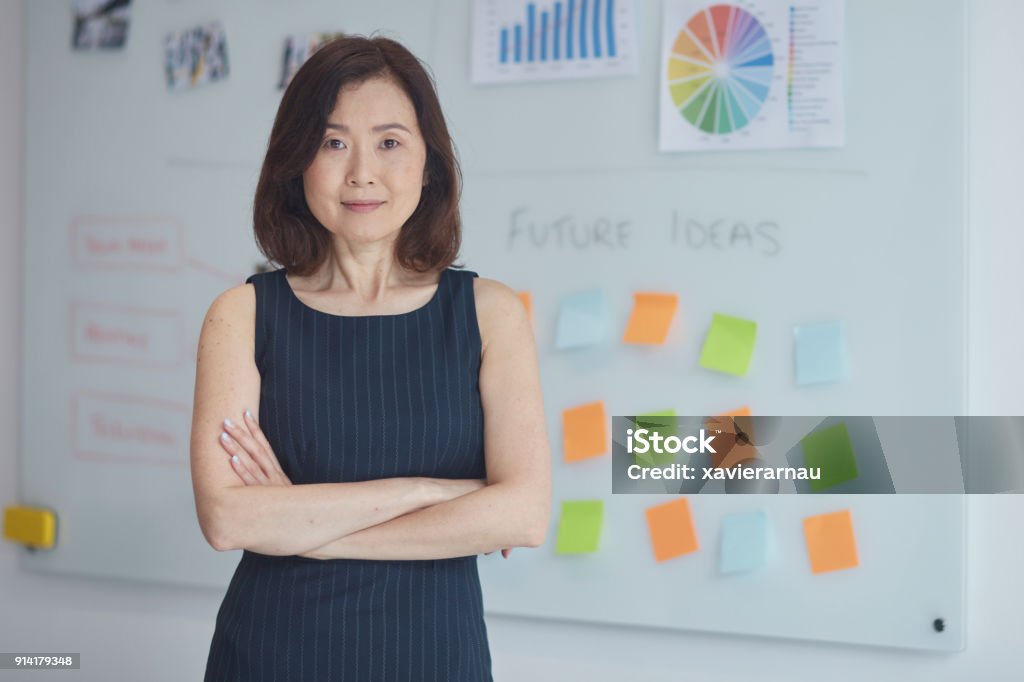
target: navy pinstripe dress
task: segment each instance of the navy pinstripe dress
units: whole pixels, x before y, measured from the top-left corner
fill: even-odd
[[[483,418],[478,387],[481,347],[473,294],[474,272],[446,269],[430,302],[405,314],[355,317],[338,316],[315,310],[298,300],[281,269],[249,277],[256,290],[256,361],[261,377],[260,424],[284,471],[294,484],[345,482],[404,476],[484,479]],[[244,550],[219,610],[206,668],[205,681],[431,681],[444,682],[492,680],[476,556],[424,561],[326,560],[264,555]]]

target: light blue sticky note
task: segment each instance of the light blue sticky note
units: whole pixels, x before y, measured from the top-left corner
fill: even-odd
[[[556,331],[556,349],[565,349],[591,346],[605,342],[609,338],[610,318],[608,309],[602,290],[594,290],[565,296],[561,301]]]
[[[769,533],[767,515],[761,511],[755,511],[727,515],[722,519],[719,571],[722,575],[755,571],[763,567],[767,560]]]
[[[794,327],[795,353],[795,371],[797,384],[802,386],[806,385],[837,382],[846,378],[848,370],[846,348],[842,325],[839,321],[802,325]]]

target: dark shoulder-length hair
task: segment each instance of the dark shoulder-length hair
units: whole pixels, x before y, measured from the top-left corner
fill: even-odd
[[[331,246],[331,234],[310,211],[304,196],[302,175],[315,158],[341,88],[379,77],[388,78],[400,86],[411,100],[426,147],[425,180],[418,207],[402,227],[395,245],[395,258],[401,266],[423,273],[452,266],[461,245],[461,228],[458,202],[461,189],[461,172],[433,82],[424,64],[398,42],[387,38],[344,35],[325,43],[303,64],[285,90],[276,115],[256,191],[254,203],[254,229],[257,245],[267,259],[300,276],[311,274],[323,264]]]

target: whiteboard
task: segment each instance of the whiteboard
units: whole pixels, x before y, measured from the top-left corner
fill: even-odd
[[[202,539],[194,513],[187,454],[196,344],[204,312],[215,295],[244,279],[260,259],[251,235],[251,197],[279,95],[275,87],[284,35],[293,32],[385,29],[431,64],[463,165],[464,262],[471,269],[533,293],[535,326],[554,461],[554,517],[546,546],[515,551],[511,560],[480,559],[486,609],[492,613],[945,650],[964,647],[963,496],[700,496],[691,499],[704,551],[687,562],[651,562],[642,511],[658,497],[610,495],[610,457],[569,465],[561,463],[561,410],[602,399],[610,416],[674,408],[679,414],[717,413],[749,404],[758,414],[956,415],[964,413],[965,9],[962,0],[860,0],[846,4],[846,146],[837,149],[663,154],[656,152],[661,3],[636,3],[638,75],[572,81],[471,86],[468,0],[417,3],[394,0],[337,7],[334,3],[223,0],[209,3],[149,3],[136,7],[124,52],[71,53],[67,3],[27,3],[26,188],[21,503],[53,507],[59,515],[58,548],[22,557],[30,570],[224,588],[239,555],[213,552]],[[624,327],[634,290],[677,292],[681,303],[665,347],[606,346],[556,353],[553,338],[559,300],[564,294],[603,287],[617,331]],[[227,80],[185,93],[167,93],[161,68],[163,35],[215,19],[225,25],[231,68]],[[726,512],[764,508],[777,536],[778,563],[746,582],[720,580],[711,568],[718,521]],[[849,381],[802,389],[793,382],[792,326],[832,318],[844,322],[850,358]],[[849,508],[856,522],[862,567],[807,580],[798,519],[838,507]],[[713,311],[757,320],[759,337],[748,376],[739,378],[702,370],[696,361]],[[607,511],[600,552],[588,557],[556,557],[552,550],[561,499],[604,498]],[[129,258],[83,257],[83,240],[119,231],[145,237]],[[776,240],[720,246],[688,237],[738,225],[768,229]],[[129,330],[118,352],[108,353],[90,335],[88,319]],[[616,249],[586,238],[587,228],[606,223],[626,227]],[[531,228],[550,237],[541,247],[513,231]],[[553,238],[573,225],[581,247]],[[948,626],[939,636],[930,624],[941,615]]]

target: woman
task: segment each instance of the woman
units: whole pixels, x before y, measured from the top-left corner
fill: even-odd
[[[460,246],[459,169],[432,81],[416,58],[393,40],[344,36],[325,45],[298,71],[281,100],[257,189],[254,208],[256,240],[267,259],[282,266],[223,293],[212,304],[201,331],[190,451],[197,512],[203,535],[216,550],[245,550],[218,613],[205,679],[358,680],[491,680],[489,655],[475,555],[542,544],[549,523],[550,462],[534,345],[524,307],[509,287],[451,267]]]

